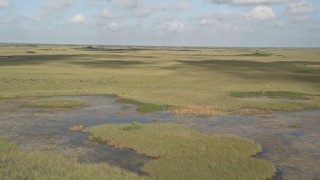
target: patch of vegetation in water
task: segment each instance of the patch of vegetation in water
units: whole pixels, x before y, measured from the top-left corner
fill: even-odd
[[[255,53],[245,54],[241,54],[238,56],[246,56],[261,57],[265,57],[273,55],[269,53],[259,52],[253,52]]]
[[[288,128],[298,129],[303,128],[303,125],[299,124],[292,124],[290,125],[285,126]]]
[[[81,101],[73,100],[53,99],[38,99],[27,103],[27,104],[23,105],[26,107],[37,108],[75,108],[83,106],[85,104]]]
[[[151,178],[156,179],[249,179],[270,179],[275,175],[276,169],[272,164],[264,160],[252,158],[261,151],[261,146],[248,140],[232,137],[219,137],[201,133],[185,125],[162,123],[160,124],[139,124],[137,128],[129,131],[127,127],[137,127],[130,124],[113,124],[90,127],[83,131],[88,132],[94,137],[99,139],[109,145],[119,148],[129,148],[134,150],[138,153],[157,158],[157,159],[146,164],[143,169]]]
[[[285,91],[267,91],[263,92],[261,91],[257,91],[255,92],[232,92],[231,91],[230,96],[234,97],[243,98],[248,98],[261,97],[265,97],[263,96],[270,98],[281,98],[298,99],[307,99],[308,94],[301,93],[297,92]]]
[[[152,123],[155,123],[159,121],[159,119],[157,118],[152,118],[150,119]]]
[[[89,139],[90,140],[95,142],[99,144],[103,144],[106,143],[102,138],[98,136],[96,137],[90,136]]]
[[[24,53],[37,53],[34,51],[27,51]]]
[[[185,116],[219,116],[224,115],[224,113],[222,109],[215,107],[196,106],[195,106],[182,106],[180,107],[174,108],[172,112],[178,116],[182,117]]]
[[[69,128],[69,131],[77,132],[81,132],[84,128],[85,130],[85,126],[83,125],[76,125],[74,126]]]
[[[26,153],[21,150],[13,143],[9,142],[9,140],[4,138],[0,138],[0,179],[40,179],[79,179],[83,180],[88,179],[92,180],[113,179],[145,179],[145,178],[119,168],[111,166],[107,164],[80,164],[79,162],[56,155],[43,152],[30,152]]]
[[[165,111],[169,109],[171,107],[167,105],[161,105],[149,103],[145,103],[138,101],[130,99],[118,99],[121,103],[132,104],[133,104],[137,106],[137,111],[143,113],[149,113],[161,111]]]
[[[86,49],[96,49],[92,46],[87,46]]]

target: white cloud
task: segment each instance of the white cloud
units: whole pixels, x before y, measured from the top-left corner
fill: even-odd
[[[267,4],[280,3],[296,1],[298,0],[209,0],[210,2],[220,4],[227,4],[244,5],[250,5]]]
[[[170,33],[174,33],[175,34],[181,32],[183,29],[184,31],[184,26],[182,22],[175,20],[174,21],[168,22],[164,28],[165,31]]]
[[[2,8],[9,7],[11,3],[10,2],[9,0],[0,0],[0,8]]]
[[[276,18],[276,16],[271,7],[263,5],[262,5],[255,7],[253,10],[248,13],[247,13],[244,15],[245,19],[252,20],[260,21],[271,20]]]
[[[294,3],[289,5],[286,10],[289,14],[295,14],[293,15],[302,14],[306,14],[313,13],[315,11],[315,7],[310,3],[306,2],[297,2],[299,3]]]
[[[65,9],[71,7],[75,6],[74,5],[74,0],[51,0],[49,1],[45,4],[44,5],[45,8],[52,9],[60,10]]]
[[[111,22],[107,28],[111,30],[112,31],[118,31],[123,29],[124,27],[125,29],[125,26],[119,23],[115,22]]]
[[[76,24],[80,24],[84,23],[86,19],[85,16],[84,16],[80,14],[76,14],[76,15],[69,19],[68,22],[71,23]]]
[[[122,16],[120,14],[116,14],[106,9],[104,9],[101,13],[101,17],[105,19],[114,19],[119,18]]]

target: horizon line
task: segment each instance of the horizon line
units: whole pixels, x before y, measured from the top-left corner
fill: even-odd
[[[0,45],[49,45],[71,46],[109,46],[114,47],[118,46],[123,47],[143,47],[162,48],[219,48],[217,49],[224,48],[257,48],[261,49],[265,48],[274,49],[282,49],[280,48],[289,49],[320,49],[320,45],[319,47],[315,47],[309,46],[311,47],[287,46],[201,46],[179,45],[143,45],[135,44],[130,45],[120,44],[99,44],[87,43],[89,44],[81,43],[36,43],[32,42],[28,43],[24,42],[0,42]]]

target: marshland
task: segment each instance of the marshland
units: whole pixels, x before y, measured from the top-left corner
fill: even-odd
[[[320,165],[320,133],[318,132],[320,116],[320,50],[315,48],[217,48],[114,46],[1,44],[0,49],[0,175],[1,179],[103,179],[107,177],[111,179],[318,179],[320,173],[317,167]]]

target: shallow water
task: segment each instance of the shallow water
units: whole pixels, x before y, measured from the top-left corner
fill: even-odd
[[[216,134],[220,134],[234,136],[234,135],[251,139],[263,146],[263,152],[258,155],[258,158],[266,159],[274,163],[279,171],[276,179],[319,179],[320,171],[320,110],[308,110],[308,111],[292,112],[276,112],[267,114],[246,116],[233,116],[206,118],[197,118],[189,119],[189,123],[198,128],[202,131]]]
[[[222,135],[237,136],[251,139],[263,146],[263,152],[258,155],[258,158],[266,159],[275,164],[278,170],[277,179],[320,179],[320,133],[320,110],[312,110],[296,112],[278,112],[245,116],[201,117],[178,118],[167,112],[163,112],[148,114],[137,114],[135,105],[122,104],[118,103],[115,98],[107,96],[63,96],[51,98],[72,99],[84,101],[85,106],[77,109],[61,110],[34,108],[26,108],[21,106],[32,99],[26,99],[8,100],[0,103],[0,136],[5,136],[16,142],[25,150],[35,150],[50,151],[77,159],[81,162],[86,163],[95,163],[106,162],[143,175],[141,169],[145,163],[153,159],[153,158],[137,154],[133,151],[128,149],[117,149],[109,146],[96,144],[88,142],[88,134],[68,131],[68,128],[80,124],[87,126],[99,125],[109,123],[128,123],[133,122],[152,123],[152,118],[158,119],[158,122],[169,122],[184,123],[195,127],[204,132]]]
[[[106,96],[63,96],[61,97],[51,97],[54,98],[82,100],[86,105],[84,107],[76,109],[62,110],[57,110],[41,108],[26,108],[21,106],[32,99],[14,100],[10,100],[0,104],[0,110],[1,114],[0,121],[0,136],[8,137],[15,142],[21,147],[26,150],[37,150],[50,151],[77,159],[81,162],[86,163],[97,163],[106,162],[109,164],[121,167],[139,174],[144,174],[141,170],[144,164],[155,158],[153,158],[138,154],[131,150],[127,149],[119,149],[104,145],[96,144],[88,141],[88,133],[73,132],[69,131],[69,127],[81,124],[87,126],[99,125],[109,123],[128,123],[132,122],[151,123],[151,118],[156,118],[163,122],[166,121],[163,119],[172,116],[167,112],[148,114],[140,114],[136,113],[135,106],[120,104],[114,98]]]

